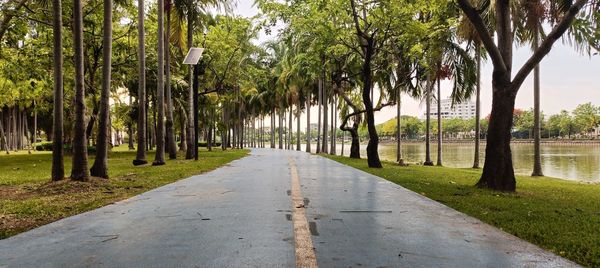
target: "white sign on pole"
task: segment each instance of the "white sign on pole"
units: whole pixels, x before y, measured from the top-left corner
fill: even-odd
[[[198,62],[202,57],[202,53],[203,55],[204,48],[190,48],[190,49],[183,62],[183,64],[190,65],[194,65],[198,64]]]

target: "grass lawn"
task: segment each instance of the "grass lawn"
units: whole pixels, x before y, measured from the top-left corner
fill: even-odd
[[[22,153],[0,154],[0,239],[73,215],[77,214],[110,204],[175,181],[197,174],[212,170],[248,154],[249,150],[234,150],[222,151],[218,148],[212,152],[200,150],[199,161],[181,160],[168,160],[166,165],[157,167],[149,166],[134,167],[131,162],[135,157],[135,151],[127,151],[125,144],[111,151],[109,158],[109,180],[94,178],[89,182],[84,183],[65,180],[60,182],[50,183],[51,161],[51,152]],[[70,174],[71,164],[71,157],[65,157],[65,171],[66,175]],[[150,152],[147,157],[150,163],[154,158],[154,153]],[[93,164],[93,156],[90,156],[89,166]]]
[[[514,235],[580,264],[591,267],[600,267],[600,184],[579,183],[545,177],[537,178],[517,176],[517,193],[503,193],[479,189],[473,186],[481,175],[481,170],[438,167],[428,167],[413,165],[406,167],[401,167],[390,162],[384,162],[384,169],[368,169],[366,160],[351,159],[346,157],[323,155],[334,160],[386,179],[429,198],[472,216]]]

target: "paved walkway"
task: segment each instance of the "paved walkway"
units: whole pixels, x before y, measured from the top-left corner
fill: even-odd
[[[10,238],[0,241],[0,267],[295,267],[383,267],[570,267],[576,265],[486,224],[380,178],[321,157],[298,152],[255,148],[250,156],[233,162],[226,167],[171,184],[118,203],[59,221]]]

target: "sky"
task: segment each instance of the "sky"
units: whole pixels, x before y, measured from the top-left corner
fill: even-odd
[[[600,78],[600,55],[590,57],[578,54],[574,49],[563,44],[559,40],[548,55],[544,58],[540,65],[541,87],[541,108],[545,115],[557,114],[562,110],[572,110],[579,104],[590,102],[596,105],[600,105],[600,83],[596,79]],[[490,113],[492,100],[491,85],[492,66],[490,61],[483,63],[481,85],[482,89],[481,96],[482,118]],[[533,107],[533,71],[519,90],[516,101],[516,108],[525,110]],[[418,100],[411,99],[407,96],[403,96],[402,109],[402,114],[421,117],[425,109],[425,104]],[[239,0],[234,11],[235,14],[246,17],[255,16],[259,11],[253,4],[254,0]],[[514,49],[513,76],[532,53],[528,46]],[[387,107],[381,111],[376,113],[376,123],[384,122],[395,117],[396,113],[396,107]],[[442,84],[442,97],[448,97],[451,92],[451,83],[447,81]],[[267,35],[263,33],[257,42],[261,43],[276,38],[272,35]],[[316,122],[316,106],[311,111],[311,122]],[[305,125],[305,118],[300,122]]]

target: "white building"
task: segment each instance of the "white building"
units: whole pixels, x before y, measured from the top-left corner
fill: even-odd
[[[476,115],[476,107],[475,102],[470,101],[466,101],[462,103],[456,103],[452,106],[452,99],[443,99],[441,102],[441,117],[444,119],[452,119],[456,118],[467,119],[473,119]],[[432,100],[431,107],[431,118],[437,118],[438,113],[436,100]],[[426,113],[423,114],[426,116]]]

